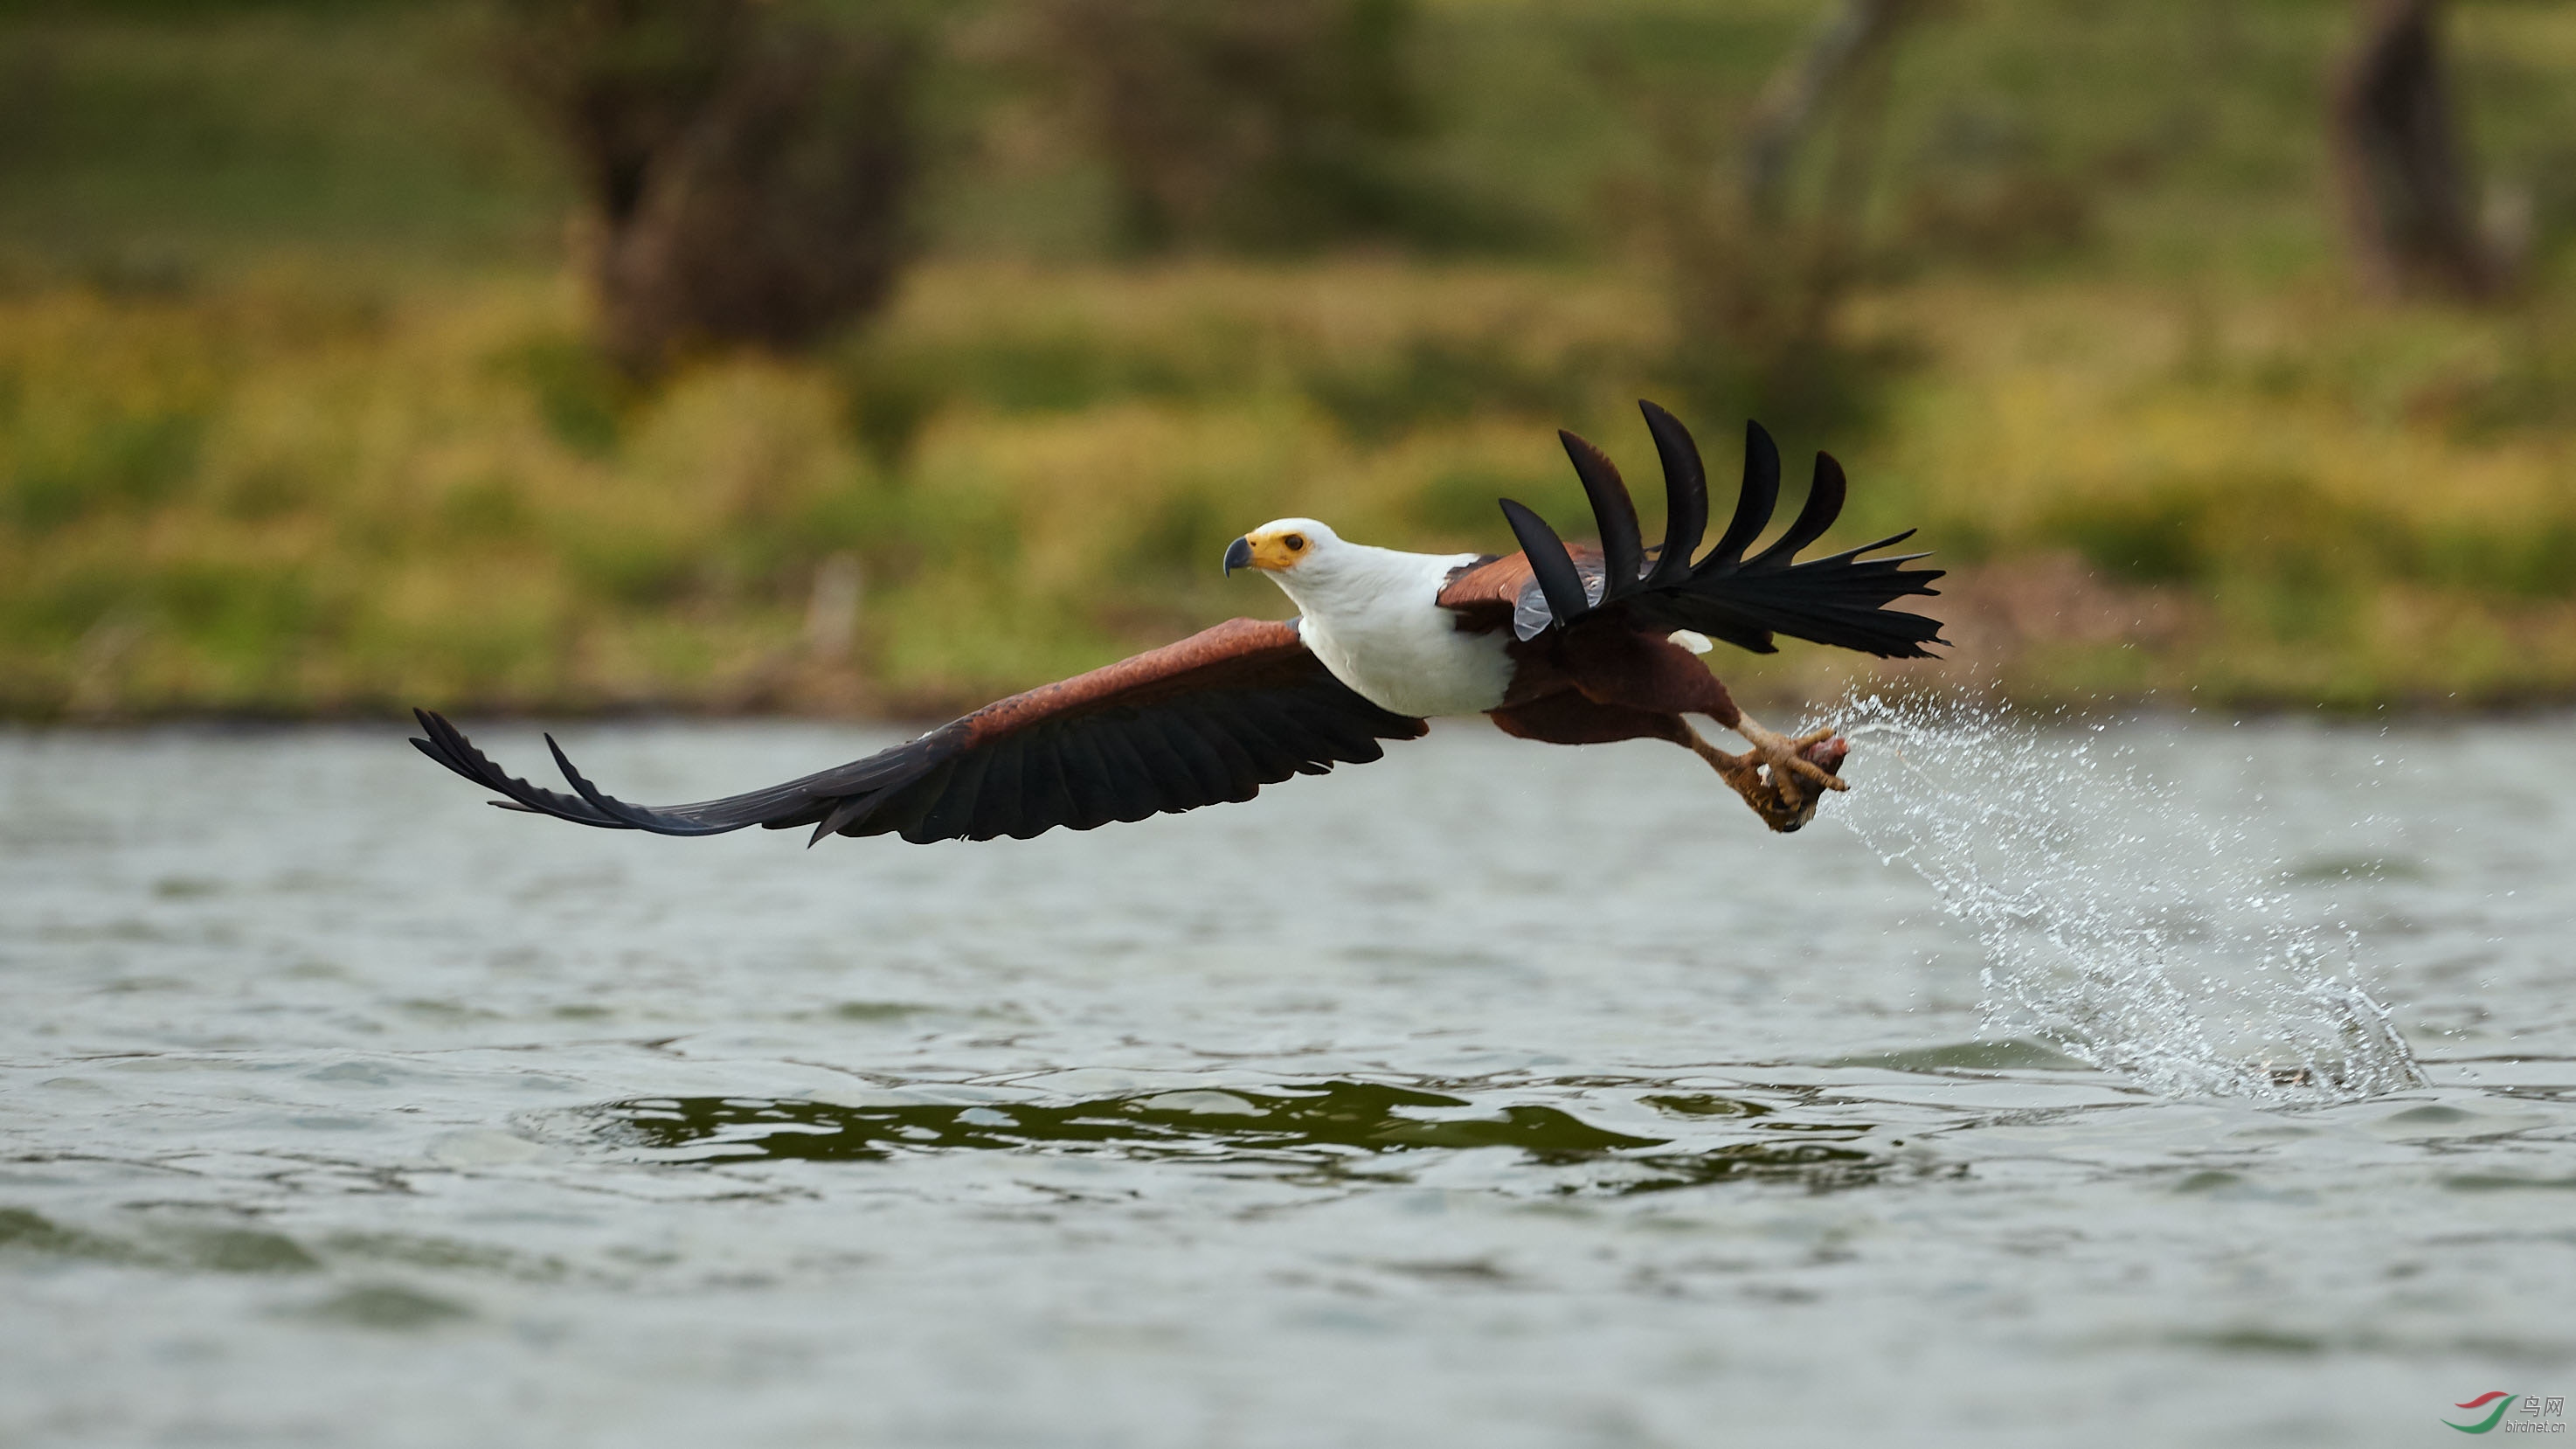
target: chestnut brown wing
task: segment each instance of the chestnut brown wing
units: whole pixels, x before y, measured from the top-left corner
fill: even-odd
[[[439,714],[416,710],[426,737],[412,743],[443,766],[506,797],[495,804],[599,827],[706,836],[748,827],[815,827],[813,837],[894,833],[915,844],[944,839],[1026,838],[1059,826],[1080,829],[1254,797],[1261,785],[1382,757],[1381,739],[1419,738],[1425,722],[1375,706],[1333,677],[1299,640],[1294,623],[1237,619],[1146,654],[994,703],[890,750],[780,785],[696,804],[646,808],[609,797],[583,777],[548,736],[548,744],[574,795],[543,789],[504,772]]]

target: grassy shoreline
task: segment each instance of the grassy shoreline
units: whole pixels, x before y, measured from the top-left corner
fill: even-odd
[[[1517,495],[1571,526],[1585,515],[1551,433],[1562,423],[1596,438],[1650,488],[1654,472],[1629,400],[1669,393],[1654,371],[1667,343],[1654,291],[1617,271],[1359,260],[1277,267],[1195,264],[1148,270],[948,262],[923,269],[868,343],[813,361],[712,357],[646,395],[620,385],[582,350],[579,289],[553,272],[434,273],[336,289],[284,268],[175,296],[50,286],[0,299],[0,714],[23,720],[203,715],[355,716],[421,703],[521,714],[676,709],[922,717],[1097,664],[1229,615],[1285,612],[1266,588],[1215,574],[1222,543],[1253,522],[1301,512],[1395,546],[1501,549],[1495,495]],[[2211,703],[2484,708],[2576,694],[2576,580],[2557,564],[2576,532],[2576,431],[2554,413],[2555,333],[2526,317],[2357,308],[2328,288],[2217,300],[2195,286],[1950,280],[1882,288],[1857,308],[1854,331],[1915,350],[1878,431],[1856,440],[1783,437],[1793,459],[1830,444],[1855,478],[1846,543],[1913,524],[1955,575],[1939,608],[1959,646],[1946,666],[1875,667],[1805,648],[1722,666],[1753,698],[1819,695],[1853,682],[1998,691],[2039,703],[2191,692]],[[816,618],[818,576],[856,571],[855,618]],[[1738,419],[1691,416],[1721,477],[1731,476]]]

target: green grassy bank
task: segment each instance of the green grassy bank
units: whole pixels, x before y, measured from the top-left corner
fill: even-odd
[[[965,264],[925,269],[872,343],[823,361],[713,361],[636,397],[578,347],[578,291],[548,276],[453,279],[346,296],[290,275],[177,301],[56,290],[0,301],[0,463],[10,484],[0,548],[0,701],[14,715],[376,711],[410,700],[494,707],[931,708],[1051,677],[1230,614],[1283,608],[1260,581],[1220,581],[1214,561],[1232,535],[1273,515],[1314,514],[1355,536],[1424,547],[1502,548],[1496,494],[1520,496],[1572,525],[1584,514],[1550,430],[1570,422],[1654,477],[1629,400],[1652,385],[1659,316],[1652,291],[1610,277],[1521,268],[1352,264],[1077,271]],[[2191,689],[2213,700],[2505,702],[2576,686],[2575,430],[2515,411],[2552,398],[2551,330],[2520,319],[2358,309],[2332,290],[2238,298],[2072,282],[2048,288],[1949,281],[1870,296],[1862,320],[1925,351],[1875,438],[1845,452],[1857,484],[1843,539],[1913,524],[1960,574],[1942,605],[1961,647],[1948,673],[2030,697]],[[850,643],[812,614],[818,570],[847,556],[864,579]],[[1781,689],[1821,687],[1845,662],[1799,649],[1744,669]],[[1736,419],[1698,419],[1712,453],[1732,459]]]

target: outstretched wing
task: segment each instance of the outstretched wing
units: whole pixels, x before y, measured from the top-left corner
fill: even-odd
[[[1060,825],[1079,830],[1253,797],[1261,785],[1382,757],[1381,739],[1419,738],[1425,722],[1381,709],[1335,679],[1300,641],[1294,623],[1236,619],[1159,650],[1003,700],[877,755],[766,789],[689,805],[645,808],[608,797],[582,776],[547,737],[573,795],[537,787],[505,773],[441,715],[416,710],[426,736],[411,742],[434,761],[506,797],[493,803],[590,825],[677,835],[712,835],[756,824],[772,829],[814,825],[813,837],[897,833],[910,842],[1033,836]]]
[[[1861,558],[1911,536],[1911,530],[1835,554],[1799,563],[1794,555],[1831,528],[1843,506],[1847,483],[1833,457],[1819,453],[1811,489],[1799,514],[1771,545],[1748,559],[1745,552],[1770,523],[1777,501],[1781,463],[1776,446],[1760,424],[1748,424],[1746,471],[1734,514],[1714,548],[1695,560],[1710,516],[1704,468],[1690,434],[1671,414],[1649,401],[1641,403],[1665,473],[1668,526],[1661,548],[1646,548],[1634,505],[1615,467],[1596,447],[1569,432],[1559,434],[1591,502],[1601,539],[1600,553],[1570,550],[1548,524],[1517,501],[1500,502],[1526,560],[1500,560],[1452,582],[1461,604],[1512,583],[1510,564],[1527,569],[1514,597],[1514,629],[1523,640],[1591,614],[1617,611],[1643,628],[1694,630],[1759,653],[1775,652],[1774,633],[1888,657],[1929,657],[1926,644],[1943,644],[1936,619],[1887,607],[1899,597],[1937,594],[1929,585],[1942,571],[1903,568],[1923,554]]]

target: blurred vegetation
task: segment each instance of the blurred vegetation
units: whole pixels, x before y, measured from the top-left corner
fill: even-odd
[[[0,11],[0,712],[22,717],[654,706],[920,712],[1057,676],[1231,614],[1287,611],[1261,581],[1219,579],[1215,558],[1245,526],[1295,512],[1404,547],[1503,549],[1498,493],[1573,525],[1584,516],[1551,430],[1583,430],[1652,484],[1634,397],[1675,401],[1728,477],[1744,410],[1758,407],[1794,453],[1831,446],[1854,473],[1847,542],[1914,524],[1949,566],[1954,663],[1885,677],[2064,699],[2161,691],[2213,702],[2494,703],[2568,694],[2576,672],[2576,11],[2518,0],[2455,3],[2446,39],[2487,201],[2518,226],[2524,290],[2492,310],[2374,300],[2339,250],[2323,114],[2354,11],[2336,0],[1952,0],[1893,42],[1866,147],[1825,139],[1797,153],[1782,221],[1755,214],[1738,170],[1749,120],[1833,8],[1813,0],[1344,3],[1289,7],[1332,63],[1252,96],[1177,191],[1101,129],[1074,46],[1036,67],[1028,39],[1058,25],[1150,25],[1170,7],[1136,0],[997,1],[911,16],[909,264],[872,322],[745,350],[693,347],[642,381],[592,346],[602,315],[566,227],[596,191],[493,64],[491,6],[123,2]],[[1875,666],[1800,649],[1723,666],[1756,695],[1824,689]],[[1168,65],[1187,71],[1236,44],[1214,6]]]
[[[1505,208],[1480,204],[1422,166],[1413,148],[1429,125],[1411,52],[1419,15],[1410,0],[1033,0],[1015,16],[1020,54],[1057,109],[1109,171],[1119,241],[1140,252],[1211,248],[1258,253],[1296,252],[1363,237],[1446,249],[1492,250],[1520,239]]]
[[[907,18],[888,9],[858,21],[827,6],[734,0],[506,0],[494,36],[494,58],[562,144],[586,196],[584,241],[603,348],[630,377],[651,378],[693,351],[739,342],[793,350],[864,319],[883,304],[908,249],[909,208],[918,170],[910,93],[920,47]]]

